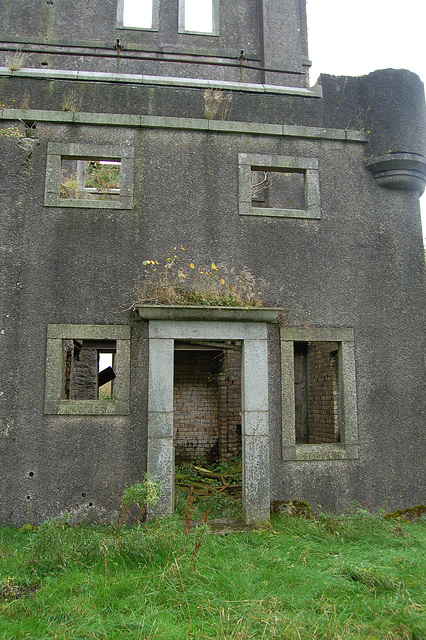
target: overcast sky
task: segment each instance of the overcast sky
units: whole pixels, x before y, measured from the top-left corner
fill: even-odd
[[[377,69],[390,68],[405,68],[415,72],[426,82],[426,57],[425,36],[426,0],[330,0],[307,0],[309,49],[312,65],[310,77],[313,85],[321,72],[339,75],[363,75]],[[426,236],[426,192],[421,199],[423,215],[423,235]]]

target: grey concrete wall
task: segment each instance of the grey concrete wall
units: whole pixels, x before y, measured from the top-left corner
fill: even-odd
[[[18,3],[3,0],[0,42],[30,53],[25,65],[37,68],[58,68],[130,73],[141,73],[164,76],[201,77],[239,81],[243,75],[245,81],[294,86],[305,86],[307,65],[305,4],[299,0],[247,0],[238,3],[228,0],[219,0],[219,27],[217,35],[204,35],[181,32],[178,27],[179,0],[158,0],[158,27],[151,30],[122,28],[117,20],[118,0],[96,0],[89,3],[77,0],[71,3],[51,2],[33,2]],[[287,74],[258,72],[247,68],[242,74],[237,60],[244,50],[245,65],[294,72]],[[119,38],[123,54],[118,64],[113,48]],[[133,61],[127,56],[140,58]]]
[[[174,245],[182,243],[198,264],[207,259],[236,268],[246,266],[257,278],[266,280],[265,303],[282,306],[285,326],[354,327],[360,454],[356,460],[282,462],[281,451],[281,399],[278,325],[269,329],[269,422],[272,499],[304,499],[331,509],[340,510],[354,500],[374,510],[387,499],[397,508],[424,501],[422,491],[424,302],[424,259],[417,192],[383,189],[365,167],[364,160],[386,146],[424,155],[420,136],[423,114],[421,85],[417,77],[407,72],[385,71],[364,79],[349,79],[341,101],[343,79],[325,78],[323,99],[233,92],[232,122],[260,123],[253,133],[228,130],[198,130],[187,125],[149,127],[67,123],[37,117],[34,142],[1,137],[1,313],[1,397],[0,449],[2,473],[0,518],[4,522],[37,522],[72,507],[82,519],[112,520],[124,486],[139,479],[146,468],[147,444],[148,358],[147,323],[137,320],[130,308],[145,259],[167,257]],[[131,404],[129,416],[43,415],[47,327],[48,323],[131,325]],[[111,145],[127,145],[135,149],[134,208],[129,210],[81,209],[43,206],[48,142]],[[29,94],[32,108],[59,110],[62,94],[79,86],[85,109],[90,112],[193,117],[204,123],[204,89],[81,83],[8,77],[0,81],[2,101],[10,107]],[[321,220],[259,218],[239,215],[238,153],[317,158],[320,166]],[[369,143],[349,139],[344,127],[363,129],[354,119],[358,106],[376,95],[367,114],[373,123]],[[300,136],[262,130],[261,123],[319,127],[315,130],[299,129]],[[390,105],[385,124],[381,112],[389,86],[398,117],[393,118]],[[0,128],[13,124],[25,132],[20,120],[0,120]],[[324,131],[323,126],[341,130],[340,134]]]

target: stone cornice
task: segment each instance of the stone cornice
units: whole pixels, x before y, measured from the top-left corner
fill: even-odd
[[[380,186],[385,188],[419,192],[420,197],[423,193],[426,185],[426,158],[422,155],[405,152],[396,152],[370,158],[366,163],[366,168],[373,173],[374,177]]]

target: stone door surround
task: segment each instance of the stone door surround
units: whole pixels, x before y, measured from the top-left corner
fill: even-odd
[[[268,373],[267,350],[267,322],[197,321],[149,320],[149,383],[148,406],[148,442],[147,471],[161,483],[162,489],[161,498],[150,514],[151,518],[173,512],[174,502],[173,396],[174,340],[196,339],[213,341],[234,340],[242,341],[242,374],[241,378],[242,410],[243,504],[245,522],[268,519],[270,512],[269,433],[268,418]]]

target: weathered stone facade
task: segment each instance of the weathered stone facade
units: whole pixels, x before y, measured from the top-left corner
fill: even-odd
[[[0,410],[1,522],[36,523],[78,507],[82,519],[113,521],[125,486],[138,481],[147,470],[159,478],[164,491],[155,513],[169,513],[173,504],[174,430],[183,425],[173,398],[175,346],[202,341],[218,352],[233,342],[241,348],[240,364],[228,363],[238,394],[217,375],[215,394],[208,402],[219,412],[207,449],[217,442],[223,458],[241,447],[243,462],[243,502],[247,520],[268,517],[270,500],[303,499],[337,512],[355,500],[368,509],[378,509],[386,499],[393,508],[424,502],[424,262],[419,203],[426,176],[424,91],[419,78],[408,71],[385,69],[360,78],[322,76],[316,86],[309,86],[305,0],[215,1],[211,30],[205,34],[186,30],[178,0],[155,0],[151,28],[136,28],[123,23],[123,0],[76,1],[65,5],[16,1],[1,3],[0,45],[8,59],[0,69],[0,197],[1,325]],[[146,259],[164,260],[181,243],[195,263],[226,263],[228,270],[246,268],[263,286],[264,306],[282,309],[279,321],[265,309],[207,310],[144,309],[133,306]],[[98,353],[113,352],[114,383],[110,396],[66,394],[66,344],[87,344]],[[327,344],[328,367],[312,402],[312,376],[306,372],[307,398],[320,428],[299,426],[299,355]],[[92,163],[111,174],[101,190],[78,169]],[[91,390],[99,386],[99,363],[91,371]],[[29,58],[12,61],[17,48]]]

